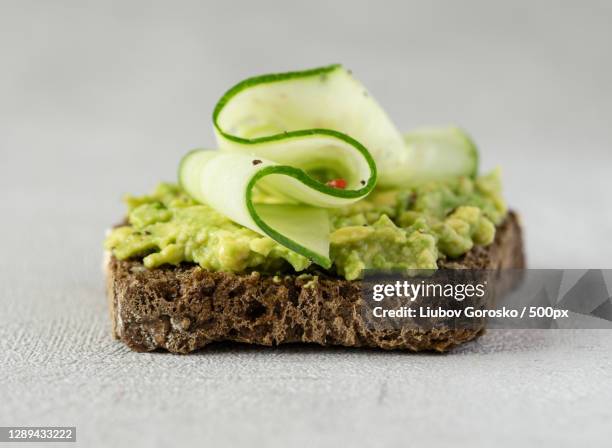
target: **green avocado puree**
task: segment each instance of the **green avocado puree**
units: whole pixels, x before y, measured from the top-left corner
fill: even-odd
[[[330,253],[335,272],[349,280],[358,279],[365,268],[395,269],[437,269],[437,259],[458,257],[468,251],[475,245],[488,245],[494,240],[495,228],[505,217],[506,206],[501,196],[501,185],[498,171],[473,179],[463,177],[429,183],[399,191],[375,192],[367,198],[347,207],[328,210],[332,229]],[[166,264],[177,265],[183,262],[195,263],[208,270],[238,272],[253,270],[269,273],[280,273],[288,270],[303,271],[311,265],[311,261],[275,242],[231,221],[208,206],[196,203],[175,184],[161,183],[151,195],[124,198],[128,208],[128,221],[126,225],[114,228],[105,241],[105,246],[119,259],[141,257],[146,268],[154,268]]]

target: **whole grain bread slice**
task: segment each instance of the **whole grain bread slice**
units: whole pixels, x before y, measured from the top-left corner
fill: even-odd
[[[195,265],[185,265],[147,270],[139,260],[122,261],[110,256],[107,266],[107,291],[114,336],[135,351],[165,350],[177,353],[188,353],[216,341],[232,341],[270,346],[288,343],[313,343],[326,346],[369,347],[392,349],[445,351],[479,336],[484,329],[484,321],[472,327],[435,326],[431,328],[376,328],[366,322],[362,311],[364,305],[360,283],[327,276],[310,277],[302,275],[266,276],[258,273],[238,274],[206,271]],[[525,264],[521,229],[517,215],[512,211],[498,228],[494,243],[486,247],[476,247],[459,259],[439,261],[439,267],[449,269],[492,269],[523,268]],[[512,285],[497,285],[504,289]]]

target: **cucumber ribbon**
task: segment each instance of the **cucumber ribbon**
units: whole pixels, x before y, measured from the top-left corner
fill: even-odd
[[[454,127],[417,131],[403,136],[363,85],[339,64],[310,70],[266,75],[246,79],[228,90],[217,103],[213,113],[213,123],[219,151],[201,150],[192,151],[183,158],[179,170],[179,180],[182,186],[194,199],[207,204],[234,221],[273,240],[327,268],[331,266],[329,255],[329,221],[326,209],[345,206],[364,198],[378,185],[382,187],[391,188],[451,175],[474,175],[478,161],[475,146],[462,131]],[[336,188],[318,180],[316,173],[329,173],[345,182],[344,188]]]

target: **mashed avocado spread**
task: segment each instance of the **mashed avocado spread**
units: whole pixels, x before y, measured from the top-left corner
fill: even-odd
[[[495,228],[505,217],[506,206],[501,196],[501,186],[498,171],[489,174],[473,179],[462,177],[423,184],[419,186],[398,191],[375,192],[367,198],[347,207],[330,210],[332,270],[349,280],[358,279],[365,268],[393,269],[437,269],[437,259],[458,257],[468,251],[475,245],[488,245],[494,240]],[[142,257],[146,268],[154,268],[166,264],[177,265],[183,262],[193,262],[208,270],[239,272],[254,270],[270,273],[284,272],[291,268],[297,272],[303,271],[313,264],[310,260],[261,235],[231,221],[208,206],[196,202],[174,184],[161,183],[151,195],[135,197],[129,196],[125,199],[128,209],[128,224],[113,229],[104,244],[119,259]]]

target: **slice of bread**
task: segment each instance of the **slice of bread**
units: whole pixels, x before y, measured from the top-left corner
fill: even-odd
[[[234,341],[268,346],[287,343],[313,343],[325,346],[372,347],[418,351],[429,350],[442,352],[475,338],[484,331],[484,323],[470,328],[439,327],[430,329],[377,329],[367,325],[361,312],[363,301],[359,282],[350,282],[339,278],[320,276],[315,280],[303,275],[265,276],[258,273],[238,274],[206,271],[195,265],[185,265],[147,270],[139,260],[120,261],[111,256],[107,264],[107,291],[114,336],[136,351],[147,351],[162,349],[178,353],[187,353],[201,348],[214,341]],[[494,243],[487,247],[476,247],[459,259],[439,261],[439,267],[450,269],[486,269],[523,268],[525,264],[521,229],[517,215],[511,212],[498,228]]]

